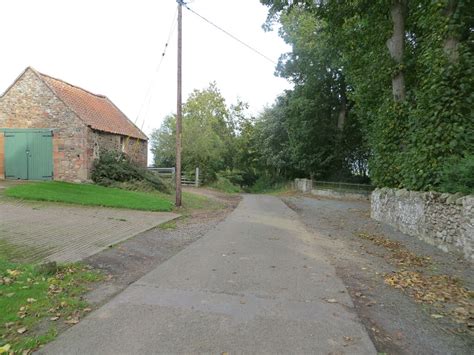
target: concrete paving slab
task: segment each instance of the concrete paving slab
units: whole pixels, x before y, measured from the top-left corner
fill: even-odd
[[[73,262],[81,260],[119,242],[178,217],[176,213],[147,212],[132,210],[76,206],[71,205],[0,199],[0,243],[6,244],[13,255],[21,256],[22,260],[35,262],[45,260],[63,262]]]
[[[39,350],[40,354],[98,354],[185,353],[301,353],[324,354],[376,354],[376,350],[356,314],[351,300],[343,284],[321,250],[317,249],[314,239],[298,221],[296,214],[274,196],[245,196],[238,208],[223,222],[206,235],[133,284],[107,304],[64,333],[54,342]]]

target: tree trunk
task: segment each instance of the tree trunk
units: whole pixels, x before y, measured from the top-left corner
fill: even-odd
[[[337,126],[340,131],[343,131],[347,115],[347,99],[345,93],[345,92],[341,94],[341,104],[339,113],[338,117],[338,121]]]
[[[406,94],[404,75],[403,71],[401,67],[403,62],[405,35],[405,11],[406,5],[405,0],[393,0],[391,8],[391,16],[393,24],[393,33],[391,38],[387,40],[387,46],[393,60],[400,66],[392,78],[392,89],[393,97],[395,102],[404,102]]]
[[[459,40],[452,33],[447,36],[444,42],[443,48],[446,56],[447,56],[450,63],[457,63],[459,60],[459,53],[458,48]],[[449,0],[445,12],[447,17],[449,21],[453,14],[457,5],[457,0]]]

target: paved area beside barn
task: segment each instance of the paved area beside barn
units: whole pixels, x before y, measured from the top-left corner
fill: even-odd
[[[7,199],[0,196],[0,247],[7,248],[13,256],[17,256],[22,261],[39,261],[46,260],[62,262],[72,262],[81,260],[115,244],[180,216],[174,213],[154,212],[145,212],[132,210],[75,206],[63,204],[48,203]]]
[[[120,354],[143,353],[293,353],[334,354],[376,354],[375,348],[358,318],[346,289],[327,259],[323,251],[318,248],[313,236],[307,232],[295,213],[276,197],[266,196],[246,195],[235,211],[206,235],[160,265],[103,306],[39,351],[43,354]]]

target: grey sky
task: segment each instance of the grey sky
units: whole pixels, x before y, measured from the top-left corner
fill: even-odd
[[[106,95],[118,105],[131,119],[135,120],[145,98],[147,89],[153,80],[152,94],[138,121],[147,134],[159,126],[165,115],[176,111],[176,30],[173,35],[160,71],[155,73],[176,11],[176,0],[0,0],[0,30],[3,47],[0,70],[0,92],[4,91],[21,72],[24,68],[30,65],[41,72],[64,80],[93,92]],[[216,81],[228,102],[234,102],[238,96],[251,104],[251,112],[256,113],[266,104],[272,103],[276,96],[290,86],[285,80],[274,77],[274,65],[252,52],[184,9],[184,20],[183,95],[185,99],[194,88],[205,88],[210,81]],[[290,50],[275,33],[266,33],[260,28],[268,13],[258,0],[192,0],[189,6],[276,61],[280,54]]]

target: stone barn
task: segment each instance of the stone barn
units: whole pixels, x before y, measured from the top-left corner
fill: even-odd
[[[124,115],[107,97],[96,94],[41,73],[29,67],[22,73],[0,98],[0,179],[45,180],[57,180],[79,182],[90,180],[93,163],[102,150],[113,150],[125,152],[136,162],[145,167],[147,163],[147,136]]]

